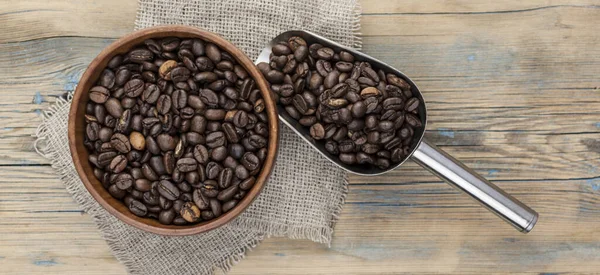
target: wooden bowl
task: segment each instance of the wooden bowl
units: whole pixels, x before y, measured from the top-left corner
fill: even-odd
[[[186,26],[175,26],[171,25],[149,28],[134,32],[119,39],[103,50],[91,63],[82,76],[75,92],[69,115],[68,128],[69,145],[75,167],[84,185],[96,201],[110,213],[126,223],[143,230],[157,234],[173,236],[191,235],[208,231],[221,226],[232,220],[246,209],[261,191],[273,168],[278,145],[278,120],[275,106],[268,87],[266,80],[254,64],[244,53],[229,42],[216,34],[197,28]],[[89,153],[84,145],[85,125],[84,115],[89,96],[88,92],[97,80],[111,58],[118,54],[124,54],[135,46],[142,44],[145,39],[152,38],[170,37],[169,36],[184,38],[199,38],[217,45],[223,50],[231,54],[255,81],[266,104],[269,128],[268,151],[266,159],[253,187],[235,207],[218,218],[197,224],[180,226],[176,225],[162,225],[155,219],[138,217],[131,213],[124,203],[112,197],[93,174],[93,169],[88,160]]]

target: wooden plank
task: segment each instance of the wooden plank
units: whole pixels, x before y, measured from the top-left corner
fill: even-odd
[[[400,185],[361,184],[353,185],[336,231],[331,249],[310,242],[281,239],[267,240],[249,254],[248,259],[234,268],[233,274],[301,274],[314,273],[329,274],[335,270],[345,273],[379,274],[383,272],[473,272],[484,269],[490,272],[592,272],[600,268],[600,231],[596,217],[600,212],[600,195],[584,180],[545,181],[541,187],[530,193],[526,186],[539,186],[540,182],[505,182],[506,189],[527,201],[540,212],[542,218],[532,234],[523,235],[509,228],[495,217],[446,185],[437,182],[407,183]],[[1,167],[0,195],[1,201],[0,214],[0,260],[11,263],[8,271],[41,273],[62,270],[77,271],[84,267],[91,271],[122,272],[122,267],[113,259],[88,216],[82,213],[49,167]]]
[[[589,0],[564,1],[544,0],[522,1],[516,0],[494,1],[471,1],[467,0],[449,1],[424,0],[418,1],[387,1],[383,2],[376,0],[360,0],[364,15],[381,14],[469,14],[478,13],[482,14],[499,13],[519,13],[537,10],[567,7],[595,6],[599,4],[599,1]]]
[[[74,0],[48,1],[39,0],[27,1],[19,1],[1,0],[0,28],[7,30],[0,33],[0,43],[20,41],[52,37],[67,36],[99,37],[110,38],[120,37],[133,29],[137,5],[137,1],[78,1]],[[409,3],[405,1],[392,1],[360,0],[363,14],[363,29],[369,20],[382,20],[378,17],[372,17],[372,15],[393,14],[419,15],[428,14],[436,15],[453,14],[459,16],[477,14],[506,14],[517,17],[530,12],[553,10],[572,7],[597,8],[599,3],[593,0],[560,1],[548,0],[522,1],[515,0],[494,2],[486,1],[446,1],[442,2],[433,0],[419,1]],[[369,29],[364,29],[362,33],[371,34]],[[420,25],[419,30],[427,25]]]
[[[73,0],[51,1],[36,0],[30,1],[19,1],[1,0],[2,11],[0,15],[0,26],[4,31],[0,32],[0,43],[20,41],[59,36],[78,36],[107,37],[112,38],[121,36],[133,30],[137,6],[137,1],[81,1]]]

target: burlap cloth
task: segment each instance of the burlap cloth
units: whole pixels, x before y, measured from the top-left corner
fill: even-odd
[[[228,271],[232,265],[243,258],[246,252],[267,236],[275,236],[310,240],[328,245],[332,239],[333,227],[342,207],[347,190],[344,172],[327,161],[285,126],[281,126],[281,138],[279,155],[272,175],[261,194],[245,212],[229,224],[206,233],[183,237],[166,237],[145,232],[125,224],[104,210],[85,189],[74,168],[68,146],[67,121],[71,98],[70,93],[67,99],[61,99],[44,113],[43,121],[37,132],[36,150],[49,159],[69,192],[88,214],[93,218],[117,259],[124,264],[129,272],[135,274],[212,274],[217,270]],[[181,1],[140,0],[135,29],[164,24],[182,24],[196,26],[221,34],[254,59],[267,42],[281,32],[294,29],[311,30],[348,46],[360,47],[361,43],[358,37],[360,11],[356,0],[331,0],[327,1],[311,0],[205,0]]]

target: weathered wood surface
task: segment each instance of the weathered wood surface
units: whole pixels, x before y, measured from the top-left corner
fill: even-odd
[[[376,177],[350,177],[351,189],[331,248],[305,241],[269,238],[233,269],[232,274],[352,274],[439,272],[473,273],[504,272],[552,273],[600,273],[600,35],[596,27],[600,21],[600,2],[596,1],[426,1],[389,1],[363,0],[362,28],[364,51],[399,68],[413,78],[425,93],[429,110],[428,138],[541,213],[540,221],[532,233],[524,236],[513,230],[473,202],[412,163],[384,176]],[[98,274],[124,273],[124,269],[112,256],[88,216],[81,212],[45,160],[33,151],[33,134],[40,121],[40,113],[66,91],[73,88],[89,61],[105,46],[132,29],[137,5],[135,1],[2,1],[0,5],[0,214],[0,273],[63,274],[83,273]]]

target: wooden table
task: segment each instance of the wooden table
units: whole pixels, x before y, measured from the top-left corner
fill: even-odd
[[[363,0],[362,30],[365,52],[403,70],[417,82],[428,100],[429,113],[428,138],[539,212],[540,220],[531,234],[523,235],[413,163],[382,177],[350,177],[351,189],[331,248],[310,242],[276,238],[265,241],[232,270],[232,274],[352,274],[439,272],[446,273],[530,272],[551,274],[600,272],[600,31],[600,2],[588,0],[566,1],[444,1],[424,0],[416,2]],[[133,29],[137,1],[110,0],[102,1],[18,1],[0,0],[0,233],[0,273],[41,274],[123,274],[125,269],[114,258],[92,222],[67,193],[46,159],[34,153],[32,144],[41,113],[66,91],[73,88],[88,63],[105,46]]]

